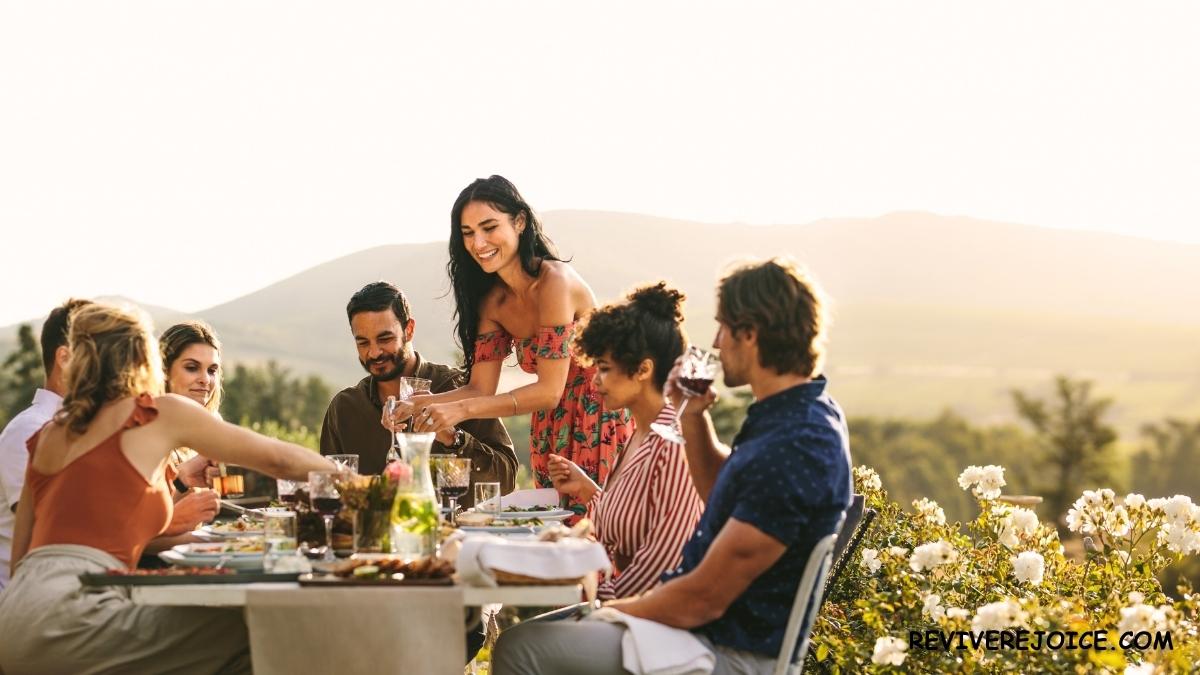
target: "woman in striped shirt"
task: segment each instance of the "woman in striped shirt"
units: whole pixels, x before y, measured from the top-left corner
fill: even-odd
[[[692,484],[683,446],[666,441],[650,429],[651,422],[672,423],[676,414],[662,392],[666,377],[684,348],[681,306],[684,296],[662,282],[633,291],[624,302],[611,304],[593,312],[576,340],[576,349],[597,367],[595,383],[607,409],[629,408],[636,428],[601,489],[578,465],[554,453],[549,456],[549,473],[558,491],[586,504],[600,542],[606,547],[617,574],[599,586],[601,599],[635,596],[657,585],[661,574],[679,565],[682,549],[701,516],[703,505]]]

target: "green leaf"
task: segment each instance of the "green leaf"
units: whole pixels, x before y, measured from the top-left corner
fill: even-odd
[[[828,657],[829,651],[827,645],[823,644],[818,646],[816,653],[816,659],[819,663],[823,661]]]

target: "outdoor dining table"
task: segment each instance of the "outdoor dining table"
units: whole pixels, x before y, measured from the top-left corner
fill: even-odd
[[[244,608],[249,633],[253,671],[259,675],[310,673],[400,673],[461,674],[464,667],[465,642],[464,611],[492,604],[543,607],[556,607],[578,602],[582,593],[579,585],[473,587],[456,584],[452,586],[388,586],[302,587],[297,583],[254,583],[246,584],[130,586],[132,601],[142,605]]]

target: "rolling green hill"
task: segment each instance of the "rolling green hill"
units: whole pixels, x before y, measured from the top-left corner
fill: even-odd
[[[688,293],[688,330],[695,341],[708,342],[713,334],[713,289],[722,269],[736,259],[789,253],[811,268],[835,302],[829,368],[835,393],[851,414],[926,416],[949,406],[978,421],[1011,420],[1008,392],[1012,387],[1035,389],[1048,386],[1052,374],[1062,372],[1096,379],[1101,393],[1117,398],[1114,420],[1125,430],[1168,415],[1200,417],[1200,247],[1088,232],[1049,229],[919,213],[896,213],[873,219],[826,220],[806,225],[753,226],[699,223],[628,214],[585,211],[557,211],[544,214],[546,229],[603,301],[615,299],[637,283],[665,278]],[[313,372],[341,385],[360,377],[343,309],[350,294],[367,282],[387,278],[408,291],[417,321],[417,348],[436,361],[454,359],[444,242],[374,248],[328,262],[233,301],[197,313],[220,331],[230,360],[263,361],[273,357],[298,372]],[[157,325],[163,327],[180,314],[151,307]],[[0,330],[0,351],[10,346],[15,327]]]

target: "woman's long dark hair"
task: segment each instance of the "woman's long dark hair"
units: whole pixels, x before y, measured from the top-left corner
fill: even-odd
[[[555,246],[544,233],[540,222],[513,183],[498,174],[485,178],[476,179],[460,193],[452,208],[447,272],[451,282],[455,300],[456,335],[464,354],[464,367],[469,373],[474,361],[474,344],[477,337],[482,300],[497,282],[498,276],[494,273],[485,273],[466,249],[461,231],[463,210],[470,202],[482,202],[510,216],[514,221],[523,214],[526,226],[519,236],[518,253],[522,268],[533,277],[538,277],[542,260],[561,260]]]

